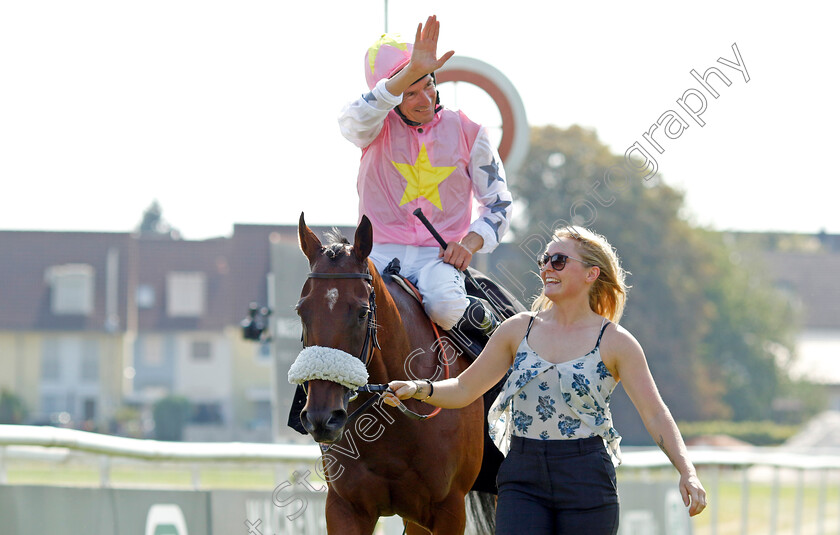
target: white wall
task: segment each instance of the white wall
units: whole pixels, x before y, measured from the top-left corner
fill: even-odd
[[[178,333],[176,340],[175,371],[173,389],[174,394],[185,396],[193,403],[218,403],[221,407],[225,427],[232,425],[232,395],[233,391],[232,380],[233,367],[231,343],[221,333],[209,332]],[[195,358],[194,353],[194,343],[209,343],[210,349],[208,358]]]
[[[824,384],[840,384],[840,369],[837,365],[840,360],[840,329],[804,329],[798,337],[796,347],[796,353],[790,368],[791,376],[795,378],[806,378],[814,382]]]

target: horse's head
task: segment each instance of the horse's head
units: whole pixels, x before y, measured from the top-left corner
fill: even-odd
[[[347,409],[354,382],[364,384],[367,378],[366,365],[372,351],[375,340],[374,296],[371,276],[367,258],[372,248],[372,226],[364,215],[356,231],[353,245],[338,234],[330,236],[331,243],[324,245],[306,224],[302,213],[299,223],[299,239],[301,250],[309,260],[310,274],[303,287],[296,309],[302,321],[304,350],[290,371],[290,379],[294,370],[298,381],[306,380],[307,402],[300,415],[303,426],[318,443],[333,443],[340,439],[347,420]],[[299,362],[306,356],[307,362]]]

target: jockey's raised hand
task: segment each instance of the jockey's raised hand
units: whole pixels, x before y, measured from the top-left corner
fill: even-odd
[[[400,95],[410,86],[421,78],[433,72],[443,66],[455,53],[452,49],[439,58],[437,56],[437,47],[440,25],[434,14],[428,18],[425,24],[419,24],[416,32],[414,45],[409,63],[386,83],[386,87],[392,95]]]

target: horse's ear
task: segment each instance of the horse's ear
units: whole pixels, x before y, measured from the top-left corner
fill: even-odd
[[[304,218],[304,214],[302,211],[299,221],[298,231],[299,233],[299,245],[304,255],[307,257],[311,264],[313,263],[316,255],[321,251],[322,247],[321,242],[316,235],[306,224]]]
[[[360,263],[363,263],[368,257],[371,251],[373,242],[373,233],[372,226],[368,218],[364,214],[356,230],[353,249],[354,254]]]

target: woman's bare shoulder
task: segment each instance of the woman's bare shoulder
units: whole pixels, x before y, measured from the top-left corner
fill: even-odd
[[[532,317],[532,313],[528,312],[521,312],[505,320],[497,329],[493,335],[500,338],[504,338],[508,340],[520,340],[524,335],[528,325]]]
[[[640,344],[633,334],[625,328],[617,323],[613,323],[605,330],[602,342],[602,351],[614,356],[631,355],[635,355],[643,356],[643,352]]]
[[[511,317],[507,319],[501,324],[499,328],[512,329],[525,329],[533,316],[535,314],[531,312],[520,312]]]

